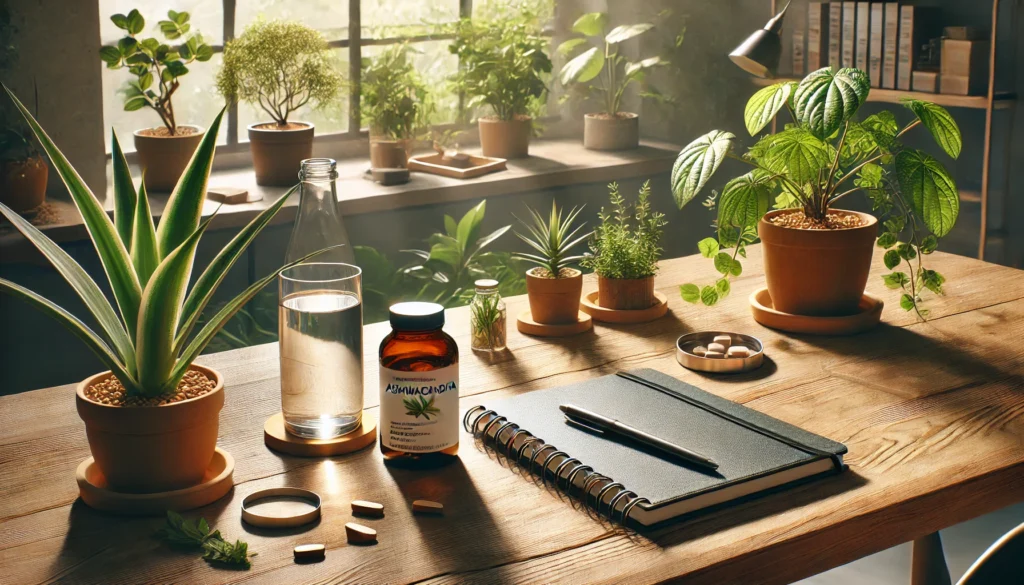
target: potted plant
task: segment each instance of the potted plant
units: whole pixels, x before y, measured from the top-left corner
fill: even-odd
[[[632,212],[619,192],[617,183],[609,184],[611,211],[601,210],[599,216],[601,223],[594,231],[590,243],[591,253],[582,259],[581,265],[596,272],[598,276],[598,305],[604,308],[616,310],[640,310],[649,308],[657,302],[654,293],[654,279],[662,249],[660,245],[662,229],[666,223],[663,214],[651,211],[649,199],[650,193],[650,182],[646,180],[640,189],[638,199]]]
[[[282,268],[253,284],[229,302],[193,334],[200,317],[221,281],[259,232],[282,207],[291,190],[248,224],[220,251],[187,291],[197,245],[210,220],[199,222],[223,110],[212,122],[179,184],[167,202],[158,230],[154,226],[144,182],[136,191],[116,135],[113,141],[114,217],[111,221],[101,204],[29,112],[5,87],[57,170],[83,218],[109,282],[115,303],[109,302],[100,287],[64,250],[2,203],[0,212],[39,250],[72,287],[87,308],[98,331],[53,302],[13,282],[0,278],[0,290],[28,303],[64,325],[94,353],[109,370],[89,377],[77,386],[76,401],[95,461],[112,488],[119,492],[156,493],[199,484],[213,456],[217,438],[219,412],[224,402],[223,381],[220,373],[192,362],[238,309],[275,278]]]
[[[672,190],[679,208],[694,198],[726,157],[739,160],[752,169],[727,183],[717,199],[718,237],[700,242],[701,253],[713,260],[722,277],[714,286],[685,285],[681,292],[685,299],[711,305],[729,290],[728,276],[739,274],[746,245],[761,237],[767,284],[774,308],[785,313],[810,316],[855,314],[867,281],[874,244],[885,250],[884,263],[891,271],[905,263],[908,272],[896,271],[883,277],[886,287],[902,290],[900,307],[926,315],[919,305],[923,290],[941,293],[944,279],[938,272],[922,267],[922,256],[935,251],[939,239],[951,231],[959,213],[959,196],[954,180],[940,162],[926,151],[905,147],[900,139],[916,126],[924,126],[947,155],[956,159],[963,145],[957,124],[943,107],[913,98],[901,102],[916,118],[901,128],[892,112],[882,111],[858,121],[855,115],[870,93],[868,77],[862,70],[822,68],[798,82],[777,83],[757,91],[747,103],[744,117],[749,134],[756,135],[785,107],[794,121],[781,131],[761,138],[743,156],[733,153],[735,137],[728,132],[712,131],[682,149],[671,173]],[[879,218],[870,214],[838,209],[835,204],[855,191],[866,194]]]
[[[654,24],[644,23],[617,26],[606,34],[607,14],[597,12],[585,14],[575,21],[572,31],[583,36],[570,38],[562,43],[556,51],[566,56],[595,40],[598,44],[587,49],[568,61],[560,70],[560,82],[566,86],[576,84],[583,85],[585,91],[599,96],[604,109],[600,112],[585,114],[584,119],[584,148],[599,150],[619,150],[636,148],[639,144],[639,117],[635,113],[621,111],[622,99],[627,88],[633,83],[643,83],[648,69],[667,63],[659,56],[654,56],[634,62],[619,54],[619,47],[622,42],[640,35],[654,28]],[[650,92],[644,95],[655,96],[659,94]]]
[[[296,22],[257,21],[246,28],[242,35],[225,46],[222,68],[217,77],[217,90],[230,101],[240,100],[262,109],[273,121],[253,124],[247,127],[257,184],[286,186],[296,183],[300,162],[312,157],[313,123],[288,120],[292,114],[310,102],[317,107],[324,107],[336,98],[342,85],[342,77],[330,59],[327,42],[319,32]]]
[[[551,211],[546,222],[543,216],[532,208],[528,208],[531,222],[527,222],[517,218],[528,234],[515,232],[518,237],[539,254],[521,253],[515,256],[537,265],[526,272],[526,280],[528,299],[533,320],[542,324],[564,324],[577,322],[582,291],[582,272],[569,264],[582,260],[582,255],[569,256],[574,247],[591,236],[593,231],[578,235],[585,225],[573,226],[582,208],[573,208],[565,217],[553,200]]]
[[[155,38],[138,38],[145,26],[145,20],[136,8],[126,14],[114,14],[110,20],[127,34],[115,44],[100,48],[100,57],[110,69],[127,68],[133,77],[124,88],[124,109],[130,112],[150,107],[160,118],[164,126],[139,130],[134,133],[134,141],[140,164],[149,189],[157,191],[169,191],[174,188],[204,135],[204,130],[197,126],[177,124],[172,99],[180,85],[180,79],[189,72],[188,65],[195,61],[206,62],[213,56],[213,49],[204,43],[200,34],[195,34],[185,39],[191,27],[188,13],[169,10],[167,20],[159,21],[160,30],[168,40],[181,40],[181,45],[171,46]]]
[[[534,26],[526,15],[487,22],[464,19],[457,24],[454,39],[449,47],[450,52],[458,55],[461,67],[454,79],[456,89],[469,97],[468,105],[472,107],[484,105],[491,107],[493,115],[477,118],[483,156],[509,159],[526,157],[533,128],[533,115],[540,111],[546,91],[545,78],[553,67],[545,49],[548,42]]]
[[[418,132],[428,126],[432,107],[428,100],[428,92],[425,84],[407,58],[408,47],[402,43],[387,49],[374,59],[363,58],[360,86],[361,96],[360,111],[370,130],[370,159],[372,168],[406,168],[408,155]]]

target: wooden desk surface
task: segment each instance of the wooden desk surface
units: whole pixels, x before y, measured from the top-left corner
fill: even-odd
[[[870,333],[844,338],[797,337],[768,330],[752,322],[746,296],[763,282],[759,249],[754,248],[727,301],[707,310],[681,301],[675,285],[713,278],[711,263],[697,256],[664,262],[657,287],[670,298],[671,313],[657,322],[632,326],[596,326],[594,332],[558,341],[527,338],[510,327],[509,352],[490,362],[464,350],[461,364],[463,408],[498,398],[639,367],[651,367],[848,445],[850,472],[640,535],[614,530],[499,465],[462,433],[460,463],[435,472],[389,470],[376,449],[332,459],[302,459],[275,454],[263,446],[262,423],[279,408],[277,347],[266,345],[204,357],[201,362],[221,370],[227,382],[227,403],[222,413],[220,445],[236,458],[234,492],[200,512],[229,538],[244,538],[258,555],[248,573],[212,568],[196,556],[170,550],[151,536],[163,520],[118,518],[95,512],[76,500],[75,466],[89,455],[82,424],[76,416],[71,385],[0,398],[0,583],[179,583],[604,582],[787,583],[1024,499],[1024,272],[940,253],[929,259],[948,279],[947,296],[929,301],[932,319],[922,324],[896,306],[898,295],[880,287],[881,253],[868,287],[885,297],[884,324]],[[705,376],[682,369],[674,360],[673,340],[682,332],[709,328],[748,332],[764,340],[768,358],[761,370],[738,376]],[[322,522],[305,532],[284,534],[242,527],[239,508],[242,497],[258,489],[285,485],[312,488],[325,498]],[[379,530],[380,542],[375,547],[347,547],[343,530],[353,498],[384,502],[388,516],[368,523]],[[366,329],[366,408],[378,405],[376,347],[387,328],[383,323]],[[291,550],[296,543],[326,542],[328,559],[316,565],[294,565]],[[412,517],[408,504],[419,497],[445,502],[445,518]],[[467,311],[450,311],[448,329],[468,349]],[[524,297],[508,301],[510,320],[526,305]]]

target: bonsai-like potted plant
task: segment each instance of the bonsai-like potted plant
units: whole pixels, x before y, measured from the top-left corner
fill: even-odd
[[[537,265],[526,272],[526,280],[528,299],[533,320],[541,324],[564,324],[577,322],[579,305],[582,292],[582,272],[570,265],[581,260],[583,255],[570,255],[573,248],[591,236],[593,232],[579,234],[585,224],[573,227],[582,208],[573,208],[563,218],[563,210],[559,210],[554,200],[547,221],[535,209],[529,208],[530,222],[517,218],[528,234],[515,232],[518,237],[538,253],[517,253],[518,258]]]
[[[622,99],[627,88],[633,83],[642,83],[648,69],[667,63],[659,55],[633,62],[619,54],[619,47],[622,42],[640,35],[654,28],[654,24],[644,23],[617,26],[605,35],[608,19],[605,13],[596,12],[585,14],[575,21],[571,31],[583,36],[570,38],[562,43],[556,51],[566,56],[593,42],[597,43],[578,54],[564,65],[559,74],[561,83],[566,86],[577,84],[583,85],[587,92],[598,95],[604,108],[601,112],[586,114],[584,118],[584,146],[589,149],[602,150],[619,150],[636,148],[639,144],[639,116],[634,113],[621,111]],[[659,94],[647,93],[652,96]]]
[[[363,58],[360,87],[361,97],[360,111],[370,130],[370,159],[372,168],[405,168],[413,142],[428,125],[432,107],[428,99],[428,92],[425,84],[407,58],[408,47],[402,43],[387,49],[374,59]]]
[[[319,32],[296,22],[258,21],[246,28],[242,35],[225,46],[222,68],[217,77],[217,90],[230,101],[240,100],[262,109],[272,120],[253,124],[247,127],[257,184],[285,186],[296,183],[301,160],[312,158],[314,124],[289,119],[292,114],[307,104],[324,107],[337,98],[343,79],[329,56],[328,44]]]
[[[110,20],[127,34],[118,43],[100,48],[100,56],[110,69],[127,68],[133,77],[124,88],[124,109],[128,112],[148,108],[156,112],[164,125],[160,127],[140,129],[134,133],[135,146],[149,190],[168,191],[174,188],[205,133],[201,127],[177,123],[172,98],[179,88],[182,77],[189,73],[188,65],[196,61],[205,62],[212,58],[213,52],[198,33],[185,38],[191,29],[189,12],[168,11],[168,19],[159,21],[158,26],[167,40],[180,40],[181,44],[172,47],[156,38],[142,38],[138,36],[145,27],[145,20],[136,8],[127,14],[114,14]]]
[[[941,294],[944,279],[938,272],[922,267],[922,257],[936,250],[938,239],[951,232],[959,212],[959,195],[954,181],[940,162],[926,151],[905,147],[900,139],[916,126],[924,126],[947,155],[956,159],[963,144],[957,124],[945,109],[933,103],[911,99],[902,102],[916,118],[901,128],[892,112],[882,111],[859,121],[854,117],[871,92],[867,74],[860,70],[823,68],[799,81],[774,84],[756,92],[748,102],[744,116],[748,132],[754,137],[785,107],[793,121],[783,131],[763,137],[742,156],[734,153],[734,135],[715,130],[695,140],[680,152],[671,175],[673,193],[680,208],[695,197],[726,157],[739,160],[752,169],[727,183],[716,201],[718,238],[700,241],[701,252],[713,260],[722,277],[714,286],[683,285],[682,298],[711,305],[729,291],[729,277],[741,273],[740,260],[748,244],[761,237],[768,291],[775,309],[795,315],[828,316],[856,314],[867,281],[874,244],[885,250],[884,263],[891,271],[905,263],[908,272],[895,271],[884,277],[885,286],[901,290],[900,307],[926,315],[919,305],[924,289]],[[884,226],[879,236],[879,219],[870,214],[836,209],[837,202],[858,191],[867,195]]]
[[[215,452],[219,414],[224,401],[223,380],[220,373],[192,362],[231,316],[287,266],[258,281],[230,301],[193,334],[200,317],[223,278],[260,231],[282,207],[291,190],[248,224],[220,251],[188,290],[196,248],[210,220],[199,223],[223,109],[211,124],[165,208],[158,229],[154,228],[145,183],[135,188],[116,135],[112,143],[114,199],[113,220],[29,112],[5,87],[60,175],[84,221],[108,279],[115,303],[110,303],[99,286],[64,250],[8,207],[0,203],[0,212],[39,250],[79,296],[99,331],[44,297],[13,282],[0,278],[0,290],[28,303],[64,325],[94,353],[109,370],[89,377],[77,386],[76,401],[96,464],[113,489],[120,492],[155,493],[199,484]]]
[[[487,105],[494,114],[477,118],[483,156],[509,159],[527,157],[533,127],[532,120],[543,104],[543,97],[546,93],[545,79],[552,69],[552,64],[545,50],[548,42],[525,15],[487,22],[464,19],[457,24],[454,39],[449,47],[450,52],[458,55],[462,66],[454,79],[456,89],[469,97],[468,105],[472,107]]]
[[[620,193],[617,183],[609,184],[611,211],[601,210],[599,216],[601,223],[594,231],[590,243],[591,253],[582,259],[581,265],[596,272],[598,276],[598,305],[604,308],[616,310],[642,310],[653,306],[657,301],[654,292],[654,279],[662,249],[660,245],[662,229],[666,223],[663,214],[651,211],[649,199],[650,193],[650,182],[646,180],[640,189],[638,199],[632,212]]]

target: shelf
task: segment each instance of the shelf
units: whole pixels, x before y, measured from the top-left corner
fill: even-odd
[[[965,96],[876,88],[871,88],[867,102],[899,103],[904,99],[917,99],[931,102],[944,107],[979,109],[987,109],[987,96]],[[1016,95],[1011,92],[997,92],[993,103],[994,109],[1007,109],[1013,106]],[[800,82],[798,78],[778,78],[770,79],[751,77],[753,84],[760,86],[766,86],[782,82]]]

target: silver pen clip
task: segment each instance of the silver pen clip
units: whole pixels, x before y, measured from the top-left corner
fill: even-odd
[[[589,425],[579,420],[566,415],[565,418],[566,422],[571,425],[593,433],[594,433],[603,435],[607,433],[603,429]]]

